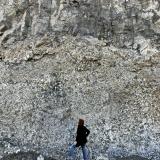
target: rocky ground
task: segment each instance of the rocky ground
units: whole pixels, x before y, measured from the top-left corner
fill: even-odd
[[[42,156],[42,155],[32,152],[17,152],[19,153],[15,153],[10,155],[5,156],[0,160],[56,160],[52,158],[47,158]]]
[[[88,147],[91,159],[96,160],[143,160],[147,159],[160,160],[160,64],[159,41],[160,25],[159,27],[160,15],[160,3],[156,0],[126,0],[122,1],[84,0],[79,1],[41,0],[0,0],[0,45],[0,127],[0,158],[3,160],[32,160],[47,160],[51,159],[61,160],[66,159],[68,144],[74,142],[77,124],[79,118],[84,118],[87,126],[92,131],[88,139]],[[78,159],[82,158],[81,151],[79,148],[77,158]]]

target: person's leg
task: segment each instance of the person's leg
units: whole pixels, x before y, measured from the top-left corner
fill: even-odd
[[[76,156],[76,146],[77,145],[73,144],[69,147],[68,156],[73,158],[74,160]]]
[[[84,160],[88,160],[88,154],[87,149],[85,145],[82,146],[83,158]]]

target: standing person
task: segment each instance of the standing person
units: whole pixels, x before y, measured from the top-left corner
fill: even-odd
[[[85,144],[86,146],[87,140],[87,136],[88,136],[90,132],[84,125],[84,121],[83,119],[79,119],[77,131],[76,142],[76,144],[73,144],[69,150],[70,157],[71,155],[74,159],[75,158],[75,154],[74,154],[76,147],[80,147],[80,146],[82,147],[83,157],[84,160],[88,160],[87,157],[88,153],[87,155],[87,150]]]

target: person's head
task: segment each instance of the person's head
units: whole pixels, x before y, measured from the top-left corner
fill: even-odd
[[[84,124],[84,120],[83,119],[79,119],[78,126],[83,126]]]

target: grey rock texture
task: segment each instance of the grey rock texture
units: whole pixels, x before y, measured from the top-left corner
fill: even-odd
[[[32,35],[42,35],[48,32],[61,32],[70,34],[75,36],[78,35],[90,35],[96,37],[100,39],[106,39],[108,44],[114,44],[120,47],[131,47],[138,50],[141,45],[137,39],[139,35],[143,36],[146,39],[150,39],[152,43],[158,42],[156,47],[159,47],[160,17],[160,2],[157,0],[121,0],[123,1],[115,0],[1,0],[0,13],[0,32],[1,38],[0,43],[3,44],[10,39],[8,43],[10,43],[21,40]]]
[[[160,2],[157,0],[126,0],[122,1],[114,0],[65,0],[0,0],[0,73],[0,158],[7,160],[12,159],[24,159],[24,154],[26,160],[35,159],[40,160],[44,157],[50,157],[57,160],[67,159],[67,152],[68,144],[74,142],[78,118],[84,118],[88,127],[91,131],[89,138],[88,147],[90,154],[90,159],[97,160],[105,160],[128,159],[147,159],[160,160],[160,154],[160,56],[159,52],[160,14]],[[78,149],[77,159],[83,158],[79,149]],[[40,153],[43,157],[38,157]]]
[[[20,152],[16,153],[13,154],[9,155],[8,155],[2,158],[1,160],[23,160],[21,159],[26,160],[55,160],[55,159],[44,157],[42,155],[32,152]]]
[[[119,160],[146,160],[148,159],[137,156],[129,156],[131,157],[127,157],[118,159]]]

